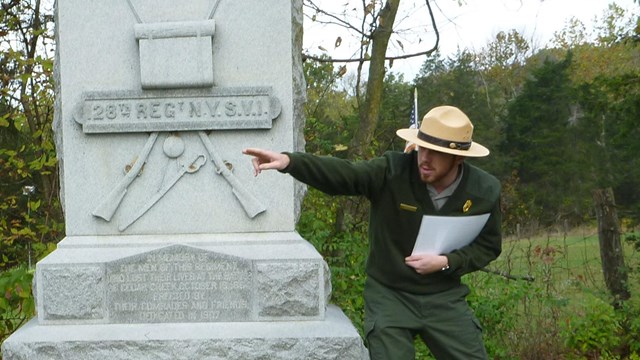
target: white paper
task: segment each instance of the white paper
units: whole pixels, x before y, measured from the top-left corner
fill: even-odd
[[[448,217],[446,216],[423,216],[420,229],[416,240],[412,254],[428,253],[431,254],[445,254],[469,244],[477,237],[489,218],[490,213],[480,215]]]

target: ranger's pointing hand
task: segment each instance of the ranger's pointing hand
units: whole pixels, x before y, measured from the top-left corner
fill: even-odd
[[[275,169],[276,170],[282,170],[286,168],[289,164],[290,160],[288,155],[268,150],[253,148],[248,148],[243,150],[243,154],[253,156],[252,162],[254,169],[254,175],[256,176],[263,170]]]

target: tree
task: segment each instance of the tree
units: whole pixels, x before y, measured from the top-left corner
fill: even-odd
[[[576,83],[586,83],[590,82],[600,75],[615,76],[635,72],[638,68],[638,49],[634,50],[633,42],[637,42],[637,35],[634,31],[638,31],[637,24],[637,14],[621,8],[615,4],[610,4],[607,11],[594,23],[594,31],[588,32],[584,24],[578,20],[572,19],[564,29],[554,33],[553,43],[556,47],[554,53],[561,56],[569,50],[573,52],[575,60],[572,65],[571,78]]]
[[[408,126],[412,106],[411,95],[413,92],[413,88],[410,83],[405,82],[403,75],[397,75],[393,73],[388,73],[383,84],[383,91],[384,95],[382,99],[378,125],[374,134],[373,139],[370,145],[375,153],[382,153],[389,150],[403,150],[405,145],[404,141],[398,138],[395,133],[397,129]]]
[[[577,146],[581,149],[581,165],[582,183],[593,188],[612,188],[619,207],[624,210],[622,214],[637,214],[640,210],[640,198],[635,190],[640,186],[637,154],[640,152],[640,132],[637,125],[637,120],[640,115],[640,76],[638,60],[640,45],[637,40],[637,15],[612,4],[599,19],[594,32],[581,35],[583,42],[555,41],[564,45],[561,51],[571,50],[574,60],[571,66],[571,78],[578,90],[576,105],[573,109],[572,121],[577,125],[573,128]],[[565,29],[562,34],[580,32],[577,30]],[[627,215],[631,219],[636,217]]]
[[[0,150],[0,193],[2,201],[0,205],[0,252],[4,255],[0,261],[1,269],[27,263],[32,257],[32,262],[51,249],[62,232],[62,215],[58,197],[58,185],[57,166],[52,128],[53,116],[53,60],[49,57],[53,52],[53,9],[46,8],[40,0],[3,2],[0,12],[0,46],[4,50],[0,59],[0,73],[2,84],[0,108],[0,136],[3,140]]]
[[[507,101],[513,98],[520,92],[524,79],[527,62],[531,60],[532,50],[530,45],[524,37],[515,30],[512,30],[507,33],[503,32],[499,32],[493,41],[488,44],[480,53],[477,60],[480,68],[487,78],[487,82],[494,82],[502,92],[501,95],[503,101]]]
[[[618,206],[628,210],[632,210],[637,214],[640,210],[640,197],[636,191],[640,185],[640,160],[637,155],[640,151],[640,130],[637,122],[640,117],[640,104],[637,100],[640,96],[640,76],[637,72],[621,76],[600,76],[590,83],[582,84],[579,89],[579,98],[582,114],[578,129],[581,141],[587,144],[584,156],[588,164],[584,170],[593,181],[594,187],[603,188],[613,187]]]
[[[306,0],[305,5],[311,15],[306,15],[310,20],[324,23],[337,25],[354,33],[360,40],[356,58],[344,60],[315,57],[305,53],[304,58],[324,62],[354,62],[358,63],[355,88],[358,117],[358,122],[345,154],[348,159],[366,159],[375,155],[375,148],[369,146],[373,142],[380,119],[380,111],[382,104],[383,88],[387,71],[386,62],[391,66],[395,58],[387,58],[387,52],[391,38],[394,33],[394,27],[401,0],[392,0],[365,2],[348,2],[342,5],[342,13],[338,15],[319,6],[312,0]],[[335,221],[335,228],[338,233],[345,232],[346,216],[351,223],[361,223],[359,219],[363,219],[366,215],[361,199],[345,199],[340,200],[341,204],[337,206]],[[405,54],[398,58],[428,54],[436,50],[438,42],[436,37],[436,43],[432,49],[416,54]],[[366,62],[368,66],[368,73],[366,79],[362,79]],[[427,1],[428,10],[435,30],[432,11]],[[343,40],[339,36],[335,42],[335,47],[339,47]],[[355,18],[347,18],[348,14],[355,14]],[[347,70],[343,66],[341,74]]]
[[[512,169],[516,170],[522,185],[530,189],[529,194],[537,205],[538,215],[544,223],[550,223],[573,211],[570,199],[576,194],[573,181],[578,173],[575,169],[577,153],[570,131],[573,125],[570,121],[573,98],[573,91],[569,76],[569,69],[572,59],[570,52],[563,61],[547,61],[539,68],[533,71],[530,79],[525,82],[522,93],[508,105],[508,115],[503,119],[505,138],[500,149],[509,157]],[[535,196],[539,193],[534,189],[544,189],[544,196]]]
[[[606,285],[614,300],[613,304],[616,309],[621,309],[624,302],[629,299],[631,295],[629,291],[628,282],[628,270],[625,264],[622,246],[620,238],[621,231],[612,189],[608,188],[594,190],[593,195],[596,211],[598,223],[598,233],[603,273]]]
[[[343,155],[353,134],[353,127],[357,125],[357,118],[354,114],[355,100],[344,90],[339,90],[336,81],[341,78],[341,69],[335,70],[332,63],[322,62],[309,59],[304,63],[305,80],[307,85],[306,89],[307,99],[305,109],[306,124],[305,128],[306,152],[328,155]]]
[[[355,90],[358,107],[359,121],[357,130],[354,134],[347,152],[348,158],[368,158],[374,155],[366,146],[372,142],[379,121],[384,82],[387,70],[387,61],[390,68],[395,60],[432,53],[437,49],[438,41],[436,28],[429,2],[426,3],[436,37],[435,45],[430,49],[414,54],[404,54],[394,57],[388,57],[387,52],[393,35],[399,36],[400,32],[394,29],[401,0],[394,0],[363,2],[347,2],[342,5],[342,11],[332,12],[318,5],[313,0],[306,0],[305,5],[308,10],[308,18],[312,21],[336,25],[356,35],[359,39],[359,49],[353,52],[358,56],[348,59],[322,59],[305,53],[305,58],[322,61],[341,62],[354,62],[358,63],[357,72],[357,78]],[[366,79],[362,78],[366,62],[368,66],[368,71]],[[342,37],[338,37],[334,46],[339,47],[343,41]],[[395,43],[402,47],[402,42],[397,38]]]

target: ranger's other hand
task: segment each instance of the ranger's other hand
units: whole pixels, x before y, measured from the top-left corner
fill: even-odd
[[[419,274],[423,275],[445,270],[448,268],[448,258],[443,255],[419,254],[415,254],[405,258],[405,264],[413,268]]]

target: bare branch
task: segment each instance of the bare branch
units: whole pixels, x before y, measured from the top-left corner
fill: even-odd
[[[506,272],[484,268],[480,269],[480,270],[484,272],[501,276],[511,280],[524,280],[530,282],[536,281],[535,280],[535,278],[531,275],[512,275]]]
[[[429,55],[438,50],[440,37],[439,32],[429,0],[425,0],[429,13],[434,32],[436,36],[435,43],[430,49],[418,52],[396,56],[386,56],[384,60],[391,61],[406,59],[421,56]],[[303,60],[312,60],[323,63],[363,63],[369,61],[369,59],[365,59],[361,50],[361,56],[358,58],[339,59],[330,57],[320,57],[308,54],[303,54],[302,56]],[[311,8],[328,16],[331,15],[326,12],[316,7],[316,5],[311,1],[308,2],[314,6]],[[349,27],[360,34],[364,37],[368,39],[372,37],[364,35],[364,30],[361,31],[356,29],[350,25]],[[375,20],[380,15],[378,14],[374,16]],[[363,27],[364,29],[364,18],[363,20]]]
[[[335,21],[324,21],[311,18],[312,21],[317,22],[321,24],[331,25],[335,25],[343,27],[354,31],[361,35],[361,36],[366,37],[367,35],[361,30],[355,27],[350,23],[334,14],[332,14],[320,8],[311,0],[307,0],[303,5],[311,9],[317,13],[324,14],[322,15],[329,17]]]

